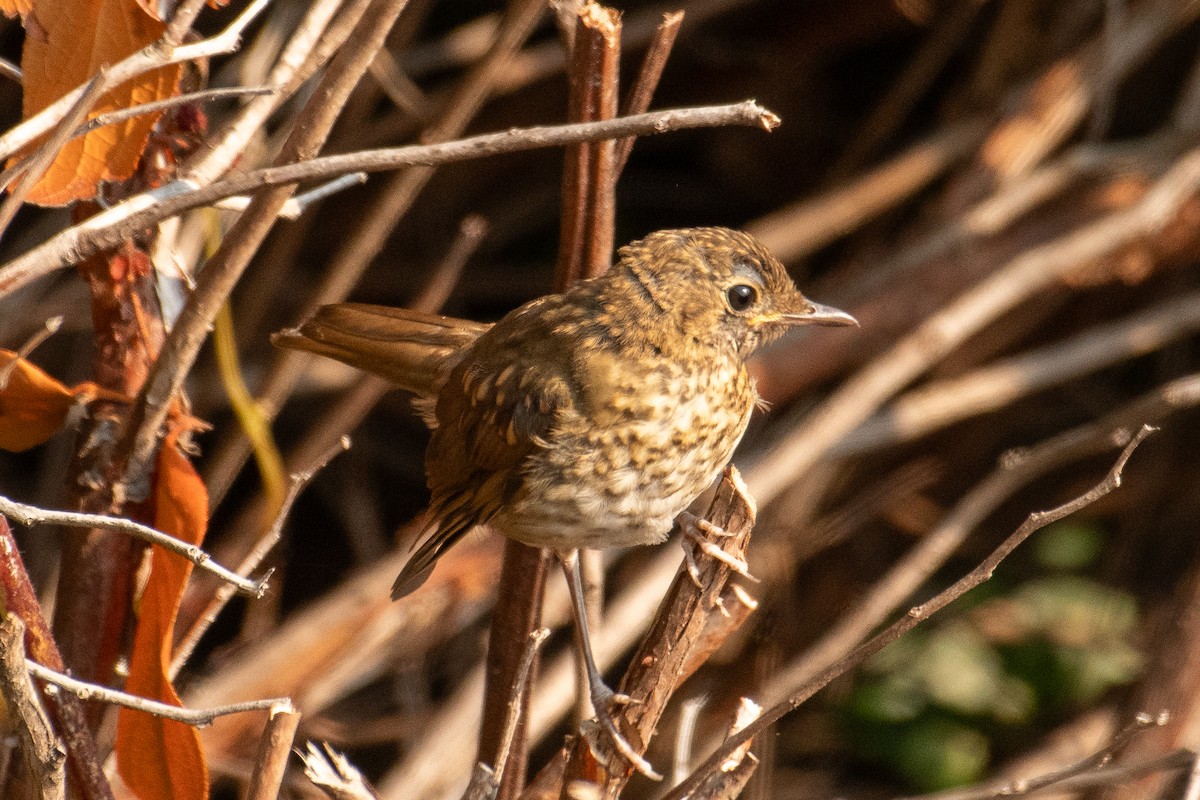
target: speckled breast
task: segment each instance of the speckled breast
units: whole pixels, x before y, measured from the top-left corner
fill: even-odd
[[[530,458],[523,470],[523,488],[508,511],[492,523],[512,538],[538,545],[564,548],[629,546],[660,542],[669,534],[675,517],[709,486],[726,466],[748,423],[757,394],[738,356],[698,359],[687,367],[664,360],[649,371],[631,369],[616,357],[592,354],[585,364],[575,365],[584,376],[578,383],[586,392],[556,427],[545,448]]]

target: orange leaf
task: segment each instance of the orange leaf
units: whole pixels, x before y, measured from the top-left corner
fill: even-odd
[[[88,390],[84,385],[71,390],[32,364],[22,359],[13,366],[6,386],[0,390],[0,450],[21,451],[42,443],[61,428],[78,392]],[[5,369],[17,356],[12,351],[0,350],[0,370]]]
[[[116,752],[119,774],[131,790],[143,800],[170,798],[177,800],[206,800],[210,781],[197,730],[191,726],[122,707],[118,716]],[[180,600],[193,565],[181,556],[153,547],[150,573],[142,598],[125,691],[173,705],[182,705],[168,675],[174,626]],[[207,490],[189,460],[178,450],[178,435],[183,425],[173,426],[162,445],[157,466],[154,523],[159,530],[197,546],[202,542],[207,524]]]
[[[115,63],[158,39],[166,27],[135,0],[34,0],[33,12],[26,18],[27,33],[22,60],[24,83],[23,115],[28,118],[92,77],[100,67]],[[94,198],[100,181],[122,180],[132,175],[158,115],[143,115],[117,125],[103,127],[68,142],[28,197],[28,201],[45,205],[62,205],[75,200]],[[120,85],[102,97],[89,116],[171,97],[178,91],[180,67],[176,65],[157,70]]]

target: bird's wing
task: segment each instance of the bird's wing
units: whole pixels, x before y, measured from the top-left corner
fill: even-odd
[[[570,350],[548,323],[540,331],[521,326],[510,335],[483,336],[450,375],[439,396],[436,409],[437,423],[427,452],[426,471],[432,496],[431,511],[438,521],[437,528],[423,540],[397,580],[392,596],[403,596],[419,586],[428,575],[438,557],[475,526],[492,520],[521,491],[524,466],[531,455],[545,447],[563,412],[575,402]]]

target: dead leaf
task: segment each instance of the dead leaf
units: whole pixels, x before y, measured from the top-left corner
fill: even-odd
[[[18,357],[14,352],[0,349],[0,374],[9,370],[8,382],[0,388],[0,450],[21,451],[40,444],[48,439],[62,427],[71,408],[77,402],[86,403],[98,398],[127,402],[126,398],[103,390],[92,382],[84,382],[70,389],[31,363]]]
[[[159,38],[166,26],[135,0],[33,0],[36,20],[44,36],[26,36],[22,60],[24,79],[23,117],[28,118],[95,75],[101,67],[114,64]],[[28,197],[29,202],[45,205],[61,205],[77,200],[96,197],[98,182],[122,180],[133,174],[157,115],[143,115],[117,125],[103,127],[68,142]],[[88,117],[173,96],[178,90],[180,67],[176,65],[156,70],[113,89],[101,98]],[[0,2],[20,2],[29,0],[0,0]]]
[[[197,730],[191,726],[122,707],[118,716],[116,752],[119,773],[129,788],[143,800],[170,798],[177,800],[204,800],[208,797],[209,777]],[[168,676],[174,627],[180,601],[193,565],[180,556],[152,546],[151,570],[141,601],[126,691],[178,707],[182,704]],[[163,442],[157,465],[154,526],[175,538],[198,545],[202,542],[207,525],[208,499],[205,487],[188,458],[179,450],[178,437],[185,424],[177,421]]]

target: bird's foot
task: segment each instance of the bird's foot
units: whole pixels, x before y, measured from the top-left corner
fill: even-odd
[[[685,511],[678,517],[689,577],[697,587],[703,589],[694,550],[698,550],[727,566],[730,570],[747,579],[757,583],[758,579],[749,573],[748,566],[745,561],[729,553],[710,541],[705,537],[727,538],[734,535],[707,520]]]
[[[604,732],[611,746],[638,772],[651,780],[660,781],[663,776],[655,771],[652,766],[646,759],[636,752],[618,728],[614,714],[614,708],[636,702],[627,695],[616,693],[600,681],[590,686],[591,701],[595,711],[595,725]],[[604,760],[599,754],[598,742],[589,735],[589,745],[600,760]]]

